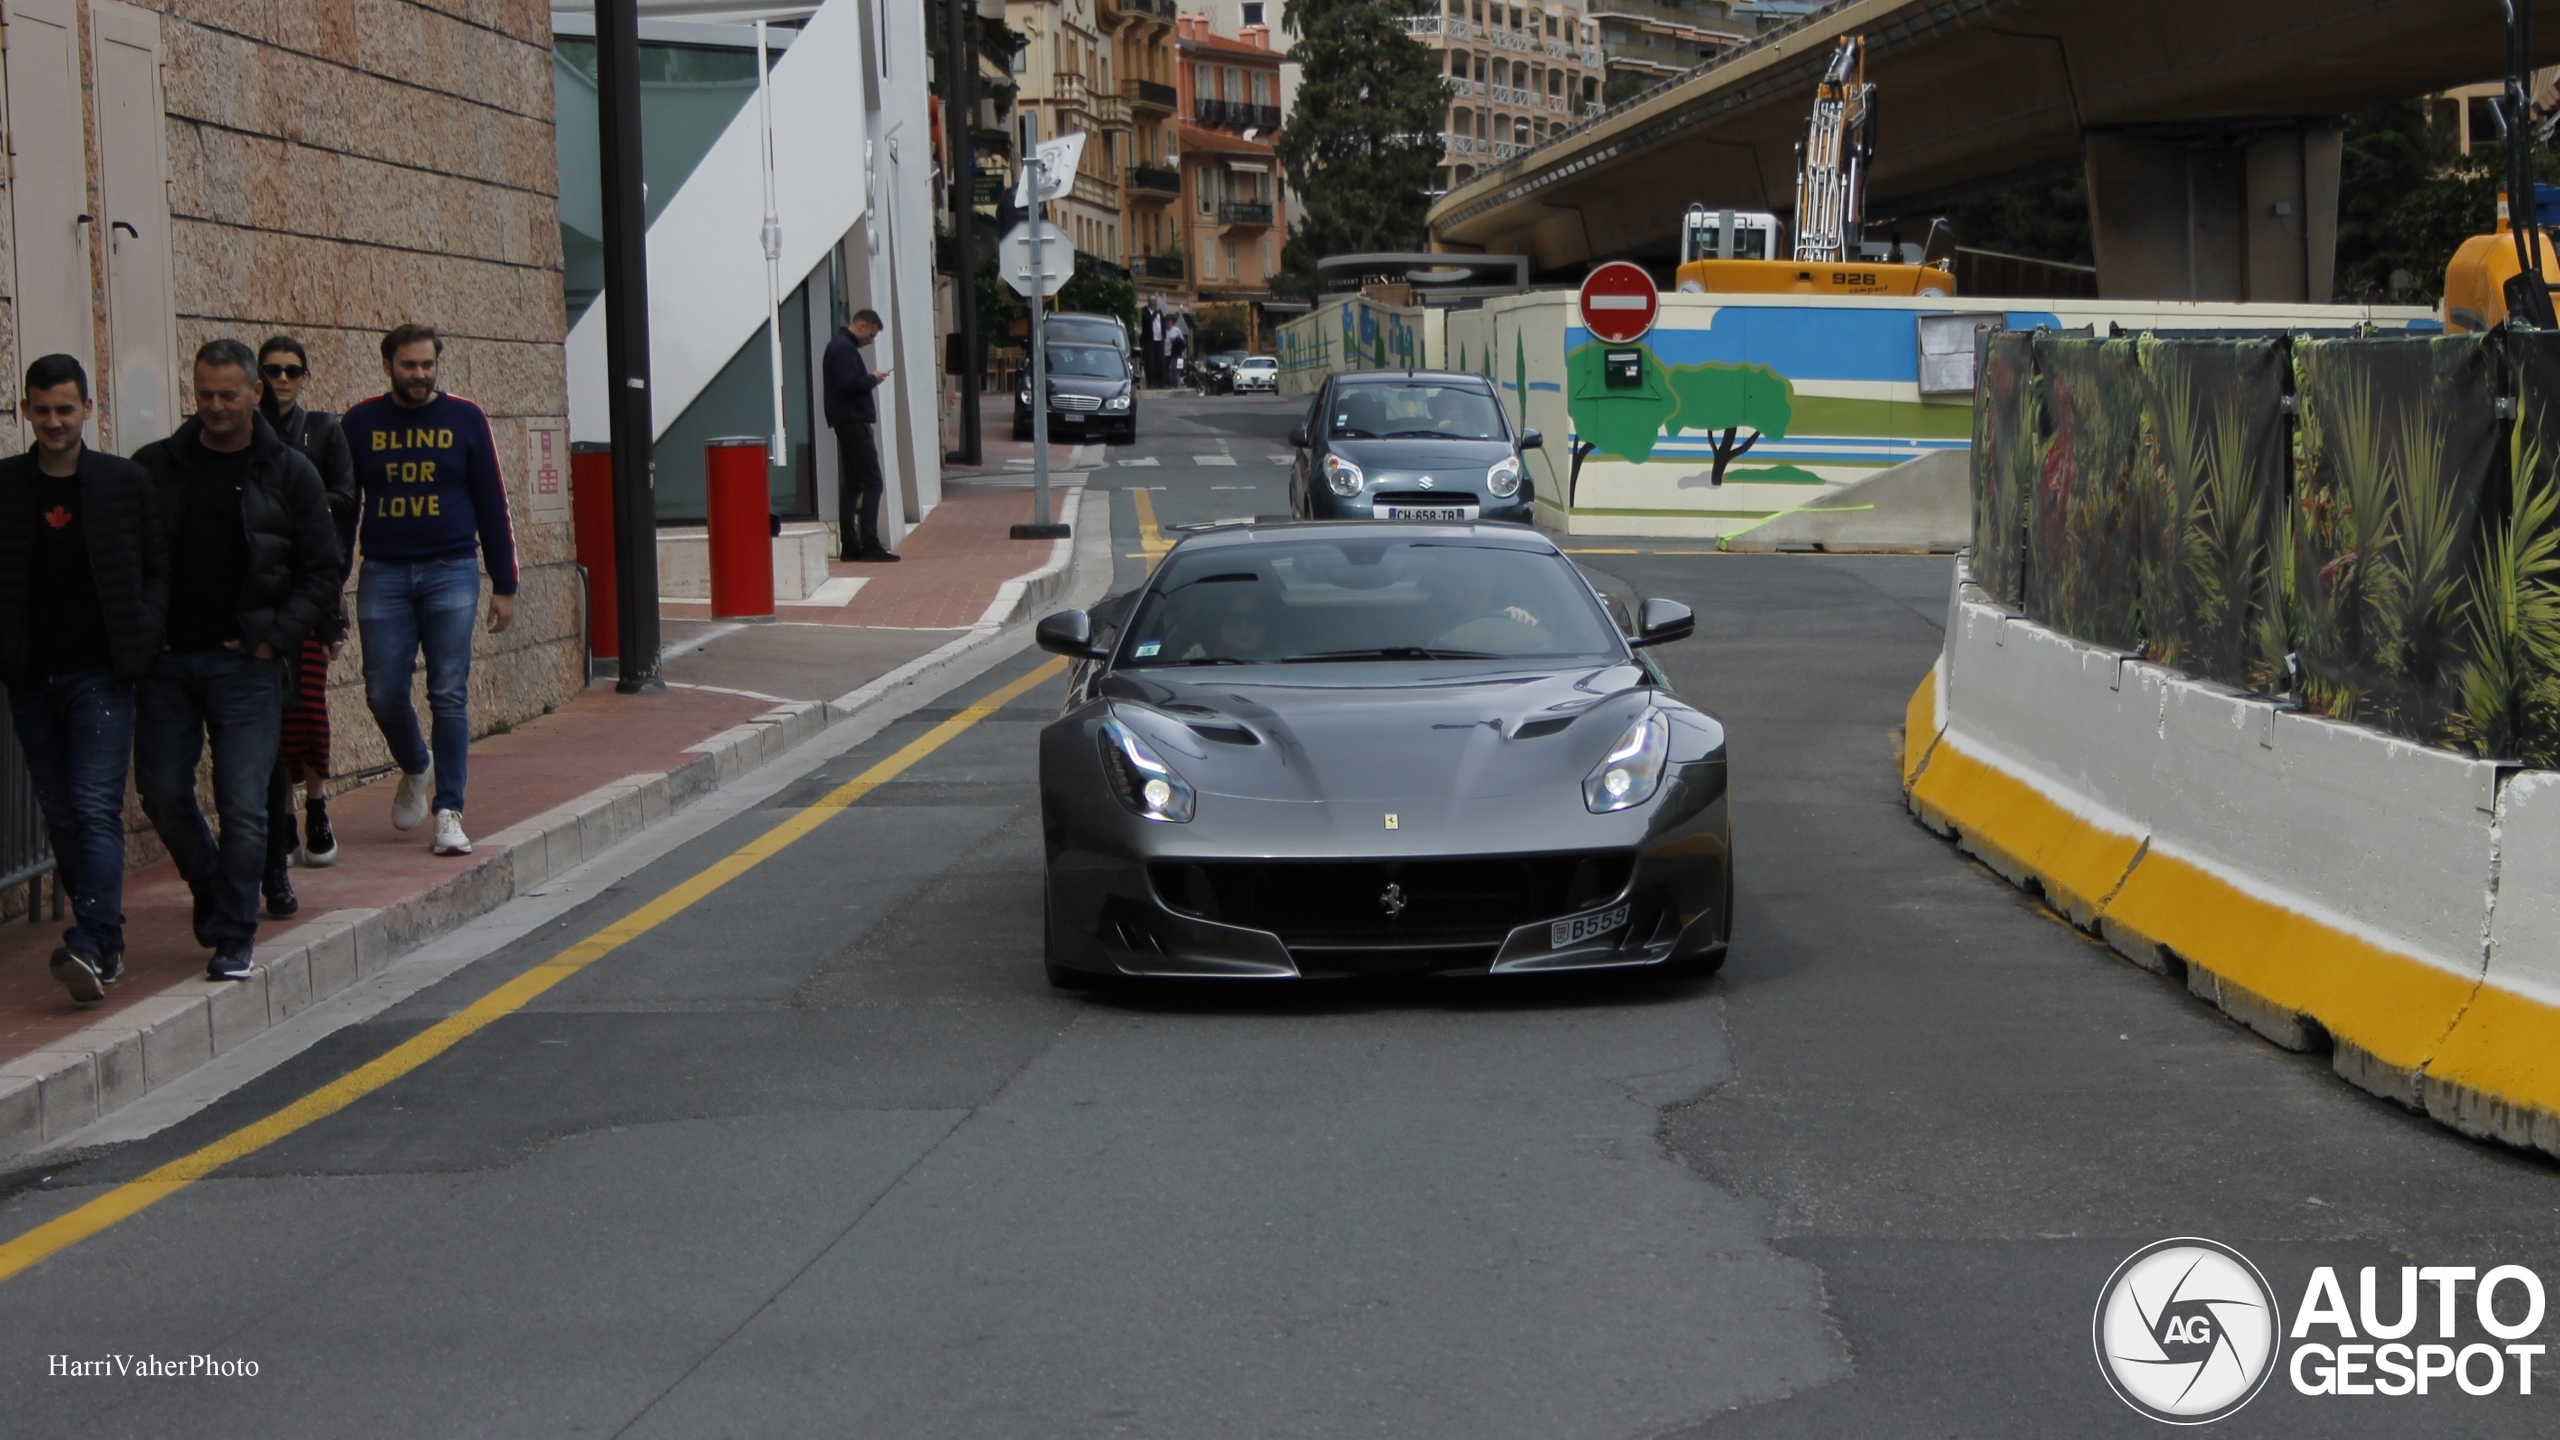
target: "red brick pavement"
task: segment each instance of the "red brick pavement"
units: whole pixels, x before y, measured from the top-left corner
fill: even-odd
[[[493,834],[629,774],[670,771],[690,760],[687,748],[771,708],[766,702],[721,693],[672,689],[661,695],[625,698],[602,685],[574,698],[558,711],[472,745],[466,825],[476,836]],[[0,928],[0,1063],[36,1051],[180,982],[202,976],[208,953],[191,938],[189,892],[166,859],[127,875],[127,972],[102,1003],[77,1006],[48,971],[49,958],[67,922],[15,920]],[[341,854],[335,867],[292,871],[302,908],[294,921],[261,920],[260,941],[280,943],[293,927],[336,910],[381,907],[435,888],[469,860],[431,856],[428,824],[403,834],[391,826],[389,812],[395,786],[387,777],[335,798],[329,807]]]
[[[550,714],[473,744],[466,823],[473,835],[488,836],[627,775],[668,771],[688,761],[687,749],[770,708],[766,701],[714,691],[673,687],[662,696],[626,697],[597,686]],[[1052,542],[1012,540],[1008,527],[1030,518],[1032,497],[1020,489],[970,491],[964,482],[906,539],[900,564],[833,564],[830,572],[868,581],[847,606],[784,606],[790,621],[893,628],[963,628],[979,623],[1004,584],[1048,563]],[[176,983],[201,977],[207,954],[191,937],[189,895],[168,862],[160,861],[126,877],[127,973],[103,1003],[76,1006],[46,968],[64,925],[49,919],[0,925],[0,1063],[37,1052]],[[430,855],[427,826],[402,834],[388,823],[394,786],[387,777],[332,800],[331,811],[342,854],[334,868],[292,872],[303,907],[294,922],[262,921],[261,943],[282,944],[292,928],[337,910],[381,907],[434,889],[464,862]],[[708,604],[665,603],[668,619],[708,619]]]
[[[842,606],[781,604],[776,615],[791,622],[903,628],[963,628],[979,624],[1004,583],[1036,570],[1050,559],[1053,542],[1012,540],[1009,527],[1032,519],[1033,497],[1027,490],[970,490],[963,480],[901,544],[898,564],[830,561],[830,578],[849,577],[866,581],[850,602]],[[662,615],[668,619],[708,620],[711,612],[707,601],[662,601]]]

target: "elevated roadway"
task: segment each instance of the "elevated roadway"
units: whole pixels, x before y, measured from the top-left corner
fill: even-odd
[[[2361,107],[2494,77],[2503,62],[2502,13],[2493,0],[2166,0],[2141,6],[2069,0],[1848,0],[1451,190],[1428,217],[1434,249],[1527,254],[1536,272],[1568,271],[1600,258],[1671,259],[1681,212],[1689,202],[1791,211],[1795,157],[1819,72],[1840,36],[1864,34],[1881,117],[1868,214],[1908,216],[1906,238],[1918,240],[1929,210],[1990,183],[2086,168],[2102,292],[2114,299],[2323,300],[2329,294],[2340,156],[2336,116]],[[2560,0],[2535,4],[2538,62],[2560,61]]]

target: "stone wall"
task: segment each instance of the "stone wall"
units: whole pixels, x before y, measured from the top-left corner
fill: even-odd
[[[173,238],[181,351],[219,334],[257,342],[275,330],[296,334],[312,351],[311,402],[334,411],[381,390],[380,334],[406,320],[434,324],[447,338],[447,384],[488,409],[510,483],[523,584],[516,625],[503,636],[479,635],[471,690],[475,734],[540,713],[578,691],[584,680],[579,586],[566,508],[536,515],[527,501],[526,423],[566,417],[549,13],[540,0],[272,0],[170,0],[164,34]],[[333,770],[346,777],[389,762],[362,698],[359,647],[351,643],[332,670]]]

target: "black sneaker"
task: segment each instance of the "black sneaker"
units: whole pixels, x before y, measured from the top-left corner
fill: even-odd
[[[230,941],[217,948],[208,965],[207,979],[245,981],[254,974],[252,941]]]
[[[291,918],[299,911],[299,901],[290,881],[288,868],[281,864],[272,864],[266,871],[262,885],[267,915],[279,919]]]
[[[75,1001],[84,1003],[95,1002],[104,999],[103,981],[96,960],[66,946],[55,948],[51,958],[50,969],[55,978],[63,984]]]
[[[302,848],[299,857],[299,863],[308,868],[324,868],[335,864],[338,859],[338,846],[326,810],[322,805],[315,803],[306,806]]]
[[[96,967],[100,983],[111,985],[121,980],[125,970],[124,951],[118,950],[106,954],[98,962]]]

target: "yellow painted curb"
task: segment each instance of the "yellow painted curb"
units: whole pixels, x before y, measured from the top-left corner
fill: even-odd
[[[2100,930],[2135,963],[2154,964],[2132,949],[2163,946],[2190,970],[2190,989],[2279,1042],[2324,1029],[2336,1047],[2333,1064],[2341,1075],[2378,1094],[2424,1108],[2454,1129],[2560,1154],[2560,1009],[2453,971],[2256,895],[2202,865],[2075,816],[2047,793],[1989,764],[1944,732],[1931,672],[1908,702],[1904,777],[1911,809],[1931,828],[1946,831],[2016,884],[2041,888],[2049,904],[2085,928]]]
[[[1900,759],[1902,786],[1908,793],[1929,760],[1943,728],[1936,704],[1938,665],[1934,664],[1923,676],[1907,704]]]

